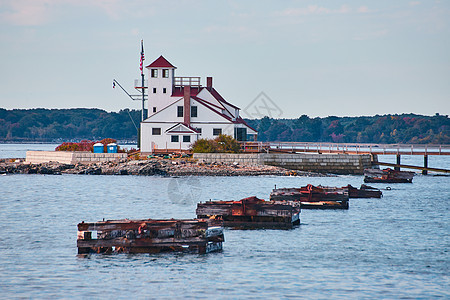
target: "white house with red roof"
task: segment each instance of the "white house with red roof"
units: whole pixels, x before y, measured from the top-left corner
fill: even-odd
[[[199,139],[203,138],[212,139],[221,134],[232,135],[237,141],[256,140],[257,131],[249,126],[239,115],[240,108],[226,101],[212,86],[212,77],[206,77],[206,87],[200,85],[200,77],[175,77],[175,67],[162,56],[161,56],[146,67],[149,73],[148,88],[148,109],[149,117],[141,123],[140,145],[142,153],[150,153],[166,151],[177,151],[189,149],[190,145]]]

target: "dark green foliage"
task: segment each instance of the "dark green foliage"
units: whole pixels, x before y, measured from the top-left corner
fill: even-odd
[[[247,120],[250,126],[258,130],[258,141],[323,142],[368,143],[419,143],[450,144],[450,118],[446,115],[427,116],[411,114],[403,114],[401,115],[378,115],[370,117],[341,117],[331,116],[324,118],[311,118],[305,115],[295,119],[273,119],[266,117],[261,119]],[[0,108],[0,142],[37,141],[37,142],[81,140],[100,140],[107,137],[111,137],[115,139],[137,140],[137,131],[132,122],[130,115],[139,127],[140,111],[124,109],[118,112],[108,112],[98,109],[18,109],[8,110]]]
[[[246,120],[252,127],[258,129],[258,141],[265,141],[319,142],[369,143],[391,143],[450,144],[450,117],[437,114],[434,116],[428,116],[409,114],[403,114],[401,115],[390,115],[367,117],[341,117],[331,116],[324,118],[313,118],[303,115],[296,119],[273,119],[266,117],[260,119]]]
[[[237,153],[241,151],[240,144],[232,136],[220,134],[217,138],[213,139],[200,139],[195,142],[191,147],[191,151],[195,153]]]
[[[70,140],[80,140],[84,139],[95,140],[99,140],[106,137],[113,137],[116,139],[137,140],[137,131],[132,122],[130,114],[138,127],[140,119],[140,111],[124,109],[118,112],[108,112],[98,109],[80,109],[16,109],[12,110],[0,109],[0,141],[39,141]]]
[[[194,153],[214,153],[217,146],[213,140],[204,139],[200,139],[198,140],[192,144],[191,149]]]

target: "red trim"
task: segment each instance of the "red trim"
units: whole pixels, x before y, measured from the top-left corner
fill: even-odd
[[[220,102],[222,102],[236,109],[240,109],[240,108],[228,102],[213,88],[211,88],[210,91],[211,93],[214,97],[215,98]]]
[[[213,105],[207,101],[197,97],[192,97],[196,100],[214,112],[226,119],[234,124],[242,124],[249,128],[257,133],[257,130],[256,130],[250,126],[240,117],[237,118],[236,121],[232,121],[232,118],[218,111],[211,107],[210,108],[210,104]]]
[[[258,131],[250,126],[248,124],[245,120],[240,117],[236,120],[240,123],[243,124],[257,133]]]
[[[199,101],[199,100],[204,102],[210,105],[222,110],[222,109],[226,109],[223,107],[221,107],[214,104],[208,101],[198,97],[194,96],[192,96],[193,99]]]
[[[217,110],[213,108],[208,104],[204,102],[207,102],[202,99],[196,97],[198,102],[211,110],[224,118],[233,123],[238,123],[232,120],[230,117],[222,113],[217,111]]]
[[[167,132],[167,134],[179,134],[177,133],[182,134],[187,134],[185,133],[193,134],[193,132],[191,131],[173,131],[171,132]],[[196,131],[195,134],[198,134]]]
[[[165,131],[165,132],[169,132],[170,131],[174,128],[180,125],[181,126],[183,126],[193,131],[189,133],[195,132],[193,133],[199,133],[199,132],[190,126],[187,125],[183,123],[180,122],[176,124],[166,130]],[[189,131],[175,131],[173,132],[180,133],[186,133]]]

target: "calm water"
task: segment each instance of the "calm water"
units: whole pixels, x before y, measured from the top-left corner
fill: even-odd
[[[97,221],[102,219],[133,218],[194,218],[196,202],[211,199],[238,199],[252,195],[267,199],[273,186],[288,187],[315,184],[339,186],[350,184],[360,186],[363,176],[345,176],[322,178],[284,177],[195,177],[175,178],[130,176],[46,175],[0,175],[0,217],[3,222],[0,237],[0,289],[3,298],[207,298],[265,298],[348,299],[450,298],[449,286],[449,268],[450,228],[449,223],[450,177],[416,176],[413,184],[391,184],[392,191],[384,191],[383,199],[351,199],[349,211],[322,211],[304,210],[301,214],[301,224],[297,229],[287,231],[269,230],[225,230],[224,252],[205,255],[180,254],[92,256],[88,259],[76,257],[76,224],[82,221]],[[387,184],[373,184],[384,189]]]

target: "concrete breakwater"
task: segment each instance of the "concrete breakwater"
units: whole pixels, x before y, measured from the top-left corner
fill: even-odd
[[[76,174],[99,175],[144,175],[183,176],[258,176],[262,175],[283,176],[297,175],[302,176],[319,176],[321,175],[308,172],[294,172],[278,167],[261,165],[257,166],[222,163],[206,163],[200,162],[190,159],[170,159],[154,158],[147,160],[123,160],[116,162],[108,162],[86,163],[69,164],[54,162],[41,163],[33,164],[6,159],[0,162],[0,174]]]
[[[363,174],[364,169],[371,167],[371,156],[367,154],[360,155],[338,154],[318,154],[302,153],[288,154],[268,153],[246,154],[214,153],[194,153],[194,158],[200,162],[213,163],[237,163],[245,165],[266,165],[280,167],[287,169],[308,172],[340,174]]]
[[[127,158],[127,153],[96,153],[77,151],[27,151],[26,156],[26,162],[36,164],[40,163],[55,162],[66,164],[86,163],[101,162],[119,161]]]
[[[311,176],[321,176],[318,174],[363,174],[363,170],[371,166],[371,155],[316,154],[276,154],[268,153],[246,154],[208,153],[195,153],[193,159],[168,159],[156,158],[145,160],[127,160],[126,156],[121,157],[117,156],[106,157],[92,154],[88,157],[66,153],[61,154],[56,152],[42,153],[45,151],[37,151],[35,158],[27,152],[27,158],[25,162],[14,162],[10,160],[0,161],[0,174],[80,174],[103,175],[153,175],[176,176],[249,176],[267,175],[282,176],[290,175]]]

